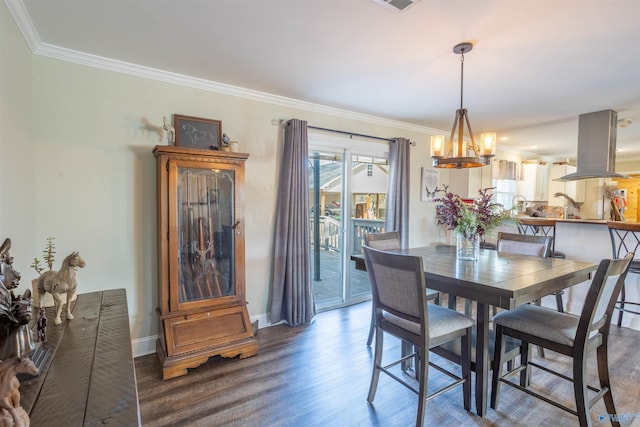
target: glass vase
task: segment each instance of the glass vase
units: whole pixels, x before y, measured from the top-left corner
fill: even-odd
[[[455,233],[456,241],[456,255],[457,259],[462,260],[471,260],[475,261],[479,259],[480,241],[480,237],[476,234],[468,236],[460,233]]]

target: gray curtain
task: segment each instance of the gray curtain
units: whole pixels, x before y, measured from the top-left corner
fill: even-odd
[[[387,212],[385,224],[385,231],[398,231],[400,236],[401,247],[405,249],[408,245],[409,203],[410,163],[410,141],[405,138],[395,138],[390,144],[389,167],[389,181],[387,195]]]
[[[272,324],[285,320],[289,325],[294,326],[311,322],[315,314],[315,310],[311,288],[309,212],[308,155],[308,144],[307,121],[293,119],[286,123],[284,134],[284,143],[277,196],[275,232],[274,240],[273,273],[270,314]]]

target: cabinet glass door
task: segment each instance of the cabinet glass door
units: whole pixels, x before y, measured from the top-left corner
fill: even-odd
[[[177,192],[175,196],[177,200],[177,269],[178,297],[180,304],[208,299],[235,295],[234,266],[234,235],[233,230],[235,222],[234,211],[234,170],[177,167]]]

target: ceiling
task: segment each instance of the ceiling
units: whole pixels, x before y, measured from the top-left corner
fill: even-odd
[[[80,53],[108,62],[112,60],[350,111],[443,130],[448,135],[460,100],[460,56],[452,52],[453,46],[466,40],[474,44],[473,50],[464,56],[464,101],[474,133],[497,131],[499,147],[527,151],[556,159],[576,158],[577,118],[579,114],[608,109],[618,110],[618,119],[630,118],[634,123],[618,130],[618,159],[640,157],[640,0],[420,0],[402,11],[375,0],[4,0],[31,45]]]

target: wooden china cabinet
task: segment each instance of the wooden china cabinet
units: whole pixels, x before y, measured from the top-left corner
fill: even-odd
[[[244,187],[244,166],[249,154],[164,146],[156,146],[153,151],[157,162],[159,303],[157,310],[159,317],[159,337],[157,343],[157,354],[162,367],[164,380],[186,374],[188,368],[195,368],[215,355],[244,358],[257,354],[258,346],[247,311],[245,298]]]

